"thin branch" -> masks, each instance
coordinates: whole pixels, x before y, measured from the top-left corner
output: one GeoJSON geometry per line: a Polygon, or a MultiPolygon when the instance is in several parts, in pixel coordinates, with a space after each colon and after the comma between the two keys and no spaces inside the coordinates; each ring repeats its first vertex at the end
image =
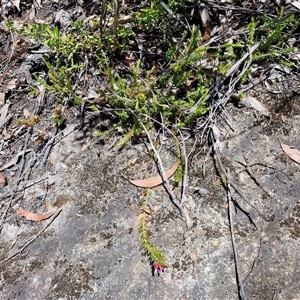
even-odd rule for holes
{"type": "Polygon", "coordinates": [[[39,166],[39,169],[43,169],[44,166],[49,155],[53,145],[56,137],[57,137],[58,127],[55,127],[55,129],[52,135],[52,138],[51,139],[47,144],[45,148],[46,149],[42,161],[39,166]]]}
{"type": "Polygon", "coordinates": [[[20,249],[15,253],[11,255],[7,258],[1,261],[0,264],[1,265],[10,260],[16,256],[21,253],[32,243],[47,229],[60,213],[62,209],[58,209],[56,213],[53,215],[51,219],[38,233],[32,238],[20,249]]]}
{"type": "MultiPolygon", "coordinates": [[[[267,218],[255,207],[257,206],[253,205],[241,191],[233,181],[228,177],[224,167],[221,161],[219,153],[219,150],[216,144],[216,142],[213,147],[215,151],[215,156],[217,160],[219,165],[221,168],[227,179],[227,180],[234,189],[245,202],[253,208],[255,209],[255,210],[261,218],[262,217],[265,221],[267,218]]],[[[213,136],[213,133],[210,134],[213,136]]]]}
{"type": "Polygon", "coordinates": [[[4,120],[0,122],[0,130],[13,116],[13,114],[9,114],[3,119],[4,120]]]}
{"type": "MultiPolygon", "coordinates": [[[[142,122],[137,118],[140,122],[141,125],[145,131],[147,136],[149,140],[150,145],[155,154],[156,157],[158,161],[158,163],[160,167],[161,175],[165,184],[166,189],[170,196],[172,201],[174,204],[179,210],[181,214],[181,216],[187,219],[185,215],[184,209],[181,204],[180,202],[179,204],[172,190],[172,188],[166,175],[165,172],[161,159],[158,152],[157,151],[154,146],[152,140],[148,131],[142,122]]],[[[135,115],[136,114],[132,111],[131,113],[135,115]]]]}
{"type": "MultiPolygon", "coordinates": [[[[232,205],[232,201],[230,189],[230,183],[228,180],[227,185],[227,191],[228,209],[229,225],[230,229],[230,233],[232,245],[233,252],[235,265],[236,276],[238,288],[239,298],[241,300],[245,300],[248,298],[246,298],[240,273],[239,269],[239,265],[236,247],[235,242],[234,231],[233,226],[232,211],[231,207],[232,205]]],[[[230,178],[229,168],[228,170],[227,168],[227,178],[230,178]]]]}
{"type": "Polygon", "coordinates": [[[183,204],[183,202],[187,200],[186,197],[186,188],[188,185],[188,158],[186,153],[186,149],[183,137],[181,131],[178,129],[177,129],[180,135],[181,139],[183,142],[181,147],[182,151],[182,155],[184,159],[184,172],[182,186],[181,204],[183,204]]]}

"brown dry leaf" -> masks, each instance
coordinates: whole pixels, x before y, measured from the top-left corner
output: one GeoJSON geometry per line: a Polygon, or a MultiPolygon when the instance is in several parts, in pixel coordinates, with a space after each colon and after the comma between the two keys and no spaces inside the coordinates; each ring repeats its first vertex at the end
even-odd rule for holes
{"type": "Polygon", "coordinates": [[[260,102],[255,98],[251,96],[249,96],[244,99],[244,100],[249,102],[250,106],[257,111],[262,114],[268,117],[272,116],[271,115],[270,111],[260,102]]]}
{"type": "Polygon", "coordinates": [[[166,104],[160,104],[158,103],[159,106],[166,108],[170,108],[170,106],[166,104]]]}
{"type": "Polygon", "coordinates": [[[18,214],[22,217],[24,217],[28,220],[33,221],[41,221],[46,219],[52,216],[56,211],[53,211],[49,213],[45,214],[36,214],[26,210],[23,210],[22,208],[18,208],[20,209],[17,209],[18,214]]]}
{"type": "Polygon", "coordinates": [[[210,38],[210,33],[211,31],[209,26],[205,26],[205,30],[203,34],[202,41],[203,42],[208,41],[210,38]]]}
{"type": "Polygon", "coordinates": [[[4,176],[3,173],[0,173],[0,184],[7,182],[6,181],[4,176]]]}
{"type": "Polygon", "coordinates": [[[141,211],[146,213],[150,215],[152,215],[153,211],[148,207],[145,207],[141,208],[141,211]]]}
{"type": "Polygon", "coordinates": [[[299,49],[295,52],[294,52],[290,55],[290,59],[293,60],[297,61],[300,60],[300,54],[299,49]]]}
{"type": "Polygon", "coordinates": [[[32,20],[34,20],[36,16],[35,10],[33,6],[32,5],[32,9],[29,15],[29,19],[32,20]]]}
{"type": "Polygon", "coordinates": [[[5,140],[6,140],[11,137],[10,136],[8,133],[6,126],[5,126],[2,132],[3,138],[5,140]]]}
{"type": "Polygon", "coordinates": [[[185,203],[184,202],[182,206],[183,206],[184,215],[186,219],[186,224],[188,229],[190,229],[191,228],[193,224],[193,220],[191,218],[189,214],[189,209],[187,207],[185,203]]]}
{"type": "Polygon", "coordinates": [[[203,27],[204,27],[208,26],[210,19],[208,10],[206,6],[204,5],[200,5],[199,11],[200,9],[200,15],[203,27]]]}
{"type": "Polygon", "coordinates": [[[16,49],[20,49],[23,45],[24,46],[25,43],[26,45],[26,41],[22,38],[21,38],[17,40],[13,43],[13,47],[16,49]]]}
{"type": "MultiPolygon", "coordinates": [[[[158,176],[157,176],[142,180],[130,180],[128,179],[132,184],[137,186],[139,187],[148,188],[157,186],[163,183],[163,179],[160,175],[158,176]]],[[[180,160],[177,160],[176,162],[171,168],[166,171],[165,172],[167,178],[169,178],[174,174],[180,163],[180,160]]]]}
{"type": "Polygon", "coordinates": [[[92,100],[88,99],[84,100],[87,102],[91,104],[104,104],[109,101],[103,96],[99,96],[98,98],[92,100]]]}
{"type": "Polygon", "coordinates": [[[300,164],[300,151],[296,149],[291,149],[289,145],[283,144],[279,138],[279,141],[284,152],[292,159],[296,162],[300,164]]]}
{"type": "Polygon", "coordinates": [[[6,184],[6,180],[3,174],[4,173],[0,173],[0,188],[3,188],[5,185],[6,184]]]}

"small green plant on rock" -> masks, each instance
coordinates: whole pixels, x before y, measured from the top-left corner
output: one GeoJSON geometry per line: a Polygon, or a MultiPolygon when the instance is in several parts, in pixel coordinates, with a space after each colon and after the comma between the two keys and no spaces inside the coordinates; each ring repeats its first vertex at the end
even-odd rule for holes
{"type": "Polygon", "coordinates": [[[147,206],[147,196],[148,198],[151,192],[150,190],[146,190],[145,193],[145,199],[141,207],[140,220],[140,227],[139,225],[140,233],[141,243],[149,258],[153,268],[153,271],[158,273],[163,272],[165,268],[167,268],[168,265],[164,257],[164,256],[163,252],[152,245],[150,241],[147,228],[148,216],[150,212],[148,207],[147,206]]]}

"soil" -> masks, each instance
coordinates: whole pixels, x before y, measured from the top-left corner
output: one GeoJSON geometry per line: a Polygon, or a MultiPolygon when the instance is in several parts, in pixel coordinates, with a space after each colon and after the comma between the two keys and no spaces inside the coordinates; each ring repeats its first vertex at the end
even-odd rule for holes
{"type": "MultiPolygon", "coordinates": [[[[153,188],[151,204],[156,212],[149,216],[148,227],[151,242],[164,252],[169,267],[159,274],[153,272],[150,262],[141,245],[139,234],[140,207],[143,200],[143,190],[131,184],[127,179],[141,179],[149,177],[156,168],[149,152],[149,146],[146,139],[134,140],[119,149],[118,144],[122,136],[115,133],[104,138],[95,138],[93,134],[96,126],[105,122],[99,117],[87,119],[82,129],[75,113],[70,110],[66,127],[58,136],[44,165],[42,161],[45,155],[47,142],[57,133],[50,123],[52,109],[56,104],[50,95],[41,116],[42,121],[33,128],[10,125],[2,134],[1,167],[19,157],[11,166],[1,169],[7,182],[0,190],[1,196],[0,212],[2,217],[11,201],[0,235],[0,258],[1,264],[0,299],[177,299],[239,299],[236,266],[229,226],[228,204],[232,207],[231,220],[234,234],[239,276],[247,299],[300,299],[300,183],[300,169],[298,164],[292,160],[283,152],[279,140],[300,150],[300,128],[299,89],[298,77],[290,73],[286,78],[290,85],[288,92],[284,87],[275,94],[259,84],[247,92],[247,96],[255,97],[270,110],[270,117],[265,116],[248,106],[240,108],[230,102],[221,114],[216,125],[220,132],[220,158],[230,177],[246,198],[248,203],[231,187],[231,195],[234,205],[228,202],[228,192],[225,186],[226,178],[216,159],[216,153],[209,153],[209,147],[200,142],[202,133],[198,132],[186,142],[187,152],[192,151],[188,164],[188,181],[186,205],[193,224],[189,229],[177,209],[172,203],[163,187],[153,188]],[[56,217],[40,222],[27,221],[16,213],[19,207],[36,212],[57,211],[56,217]],[[27,171],[20,182],[19,177],[22,160],[27,171]],[[198,192],[200,188],[209,191],[205,196],[198,192]],[[25,142],[29,151],[21,154],[25,142]],[[17,252],[26,245],[22,252],[17,252]]],[[[24,73],[16,74],[25,57],[14,60],[16,65],[6,72],[1,88],[14,120],[23,116],[25,109],[33,113],[37,108],[37,100],[24,97],[28,85],[24,73]]],[[[175,160],[172,138],[166,136],[160,153],[166,169],[171,167],[175,160]]],[[[1,52],[7,53],[12,42],[11,35],[0,30],[1,52]]],[[[55,4],[46,3],[37,15],[45,17],[55,12],[55,4]]],[[[181,186],[170,178],[174,193],[180,197],[181,186]]],[[[25,13],[26,1],[21,8],[25,13]]]]}

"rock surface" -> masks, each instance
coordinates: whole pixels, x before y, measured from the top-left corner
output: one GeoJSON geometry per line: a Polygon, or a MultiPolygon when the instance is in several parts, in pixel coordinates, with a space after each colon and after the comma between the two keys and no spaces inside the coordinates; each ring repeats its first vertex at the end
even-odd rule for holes
{"type": "MultiPolygon", "coordinates": [[[[220,167],[211,159],[200,152],[190,160],[188,196],[187,202],[194,225],[188,231],[185,223],[176,212],[170,201],[163,200],[167,193],[161,188],[153,188],[153,202],[159,209],[149,218],[148,227],[152,243],[164,251],[169,267],[159,276],[153,273],[148,259],[141,246],[139,238],[139,214],[142,201],[142,189],[131,185],[123,176],[135,179],[149,177],[154,166],[153,162],[145,153],[144,144],[131,145],[120,151],[108,144],[86,146],[80,132],[72,131],[52,151],[46,174],[42,174],[37,171],[32,175],[32,179],[48,175],[48,190],[44,201],[49,212],[55,207],[62,210],[46,230],[20,254],[1,265],[1,299],[211,299],[238,299],[238,292],[233,251],[229,228],[227,193],[221,183],[225,178],[220,167]],[[203,187],[211,192],[203,198],[193,191],[203,187]]],[[[247,299],[300,299],[299,221],[300,217],[300,177],[299,166],[283,153],[278,138],[300,150],[300,115],[295,106],[289,113],[272,110],[272,119],[257,115],[251,108],[238,109],[232,106],[227,109],[232,118],[231,124],[217,124],[221,134],[222,149],[221,160],[225,167],[230,169],[231,179],[240,189],[252,206],[247,203],[231,188],[231,196],[236,205],[232,210],[232,220],[240,276],[247,299]],[[284,123],[279,121],[282,113],[288,116],[284,123]],[[246,164],[252,175],[245,169],[246,164]],[[264,217],[258,216],[257,209],[264,217]]],[[[43,228],[51,219],[41,222],[24,221],[21,225],[12,221],[5,224],[1,234],[0,259],[6,259],[43,228]]],[[[25,202],[45,192],[45,181],[26,189],[25,202]]],[[[172,164],[172,156],[163,155],[167,168],[172,164]]],[[[276,98],[271,98],[272,106],[276,108],[276,98]]],[[[177,186],[175,193],[181,192],[177,186]]]]}

